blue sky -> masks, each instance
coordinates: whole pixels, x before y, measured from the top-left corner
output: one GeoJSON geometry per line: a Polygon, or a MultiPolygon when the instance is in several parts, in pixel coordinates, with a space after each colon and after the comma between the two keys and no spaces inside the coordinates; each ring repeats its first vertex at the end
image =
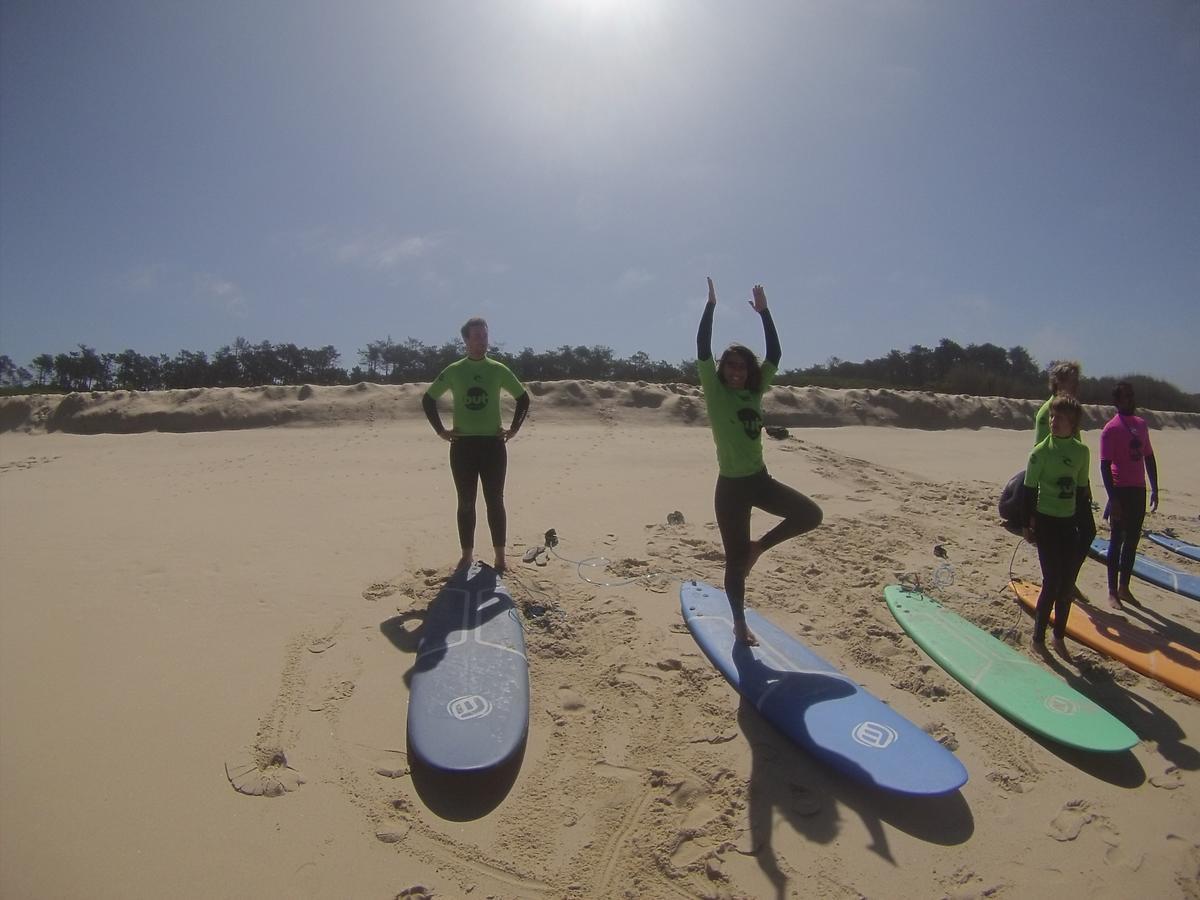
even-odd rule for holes
{"type": "Polygon", "coordinates": [[[212,351],[236,338],[338,347],[348,368],[368,341],[389,336],[441,343],[472,313],[488,316],[494,341],[511,350],[599,344],[673,361],[690,357],[709,273],[722,298],[714,339],[762,345],[757,321],[743,304],[755,282],[765,284],[790,368],[938,342],[1022,344],[1039,360],[1078,358],[1089,375],[1147,372],[1200,392],[1200,4],[1195,0],[718,2],[706,0],[570,0],[394,2],[4,0],[0,14],[0,350],[20,364],[85,343],[102,351],[212,351]]]}

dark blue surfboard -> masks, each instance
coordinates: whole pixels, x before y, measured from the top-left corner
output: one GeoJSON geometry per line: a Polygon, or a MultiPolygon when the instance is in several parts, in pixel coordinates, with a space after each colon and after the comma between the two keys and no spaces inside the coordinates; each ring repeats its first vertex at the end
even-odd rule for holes
{"type": "Polygon", "coordinates": [[[968,774],[958,758],[923,731],[796,640],[751,610],[745,611],[748,625],[760,643],[755,648],[734,643],[731,611],[725,593],[703,582],[684,582],[680,595],[684,620],[699,646],[735,689],[768,721],[805,751],[853,779],[884,789],[910,795],[938,795],[954,791],[967,781],[968,774]]]}
{"type": "Polygon", "coordinates": [[[511,597],[493,569],[477,564],[454,575],[430,606],[422,628],[410,684],[407,730],[409,751],[423,764],[447,772],[478,772],[501,766],[522,749],[527,736],[529,712],[529,682],[523,627],[511,597]]]}
{"type": "Polygon", "coordinates": [[[1161,532],[1147,532],[1146,537],[1152,541],[1176,553],[1192,560],[1200,562],[1200,546],[1188,543],[1172,536],[1161,532]]]}
{"type": "MultiPolygon", "coordinates": [[[[1150,559],[1139,553],[1135,556],[1133,574],[1150,583],[1195,600],[1200,600],[1200,577],[1174,568],[1150,559]]],[[[1108,539],[1096,537],[1090,547],[1091,556],[1106,564],[1109,545],[1108,539]]]]}

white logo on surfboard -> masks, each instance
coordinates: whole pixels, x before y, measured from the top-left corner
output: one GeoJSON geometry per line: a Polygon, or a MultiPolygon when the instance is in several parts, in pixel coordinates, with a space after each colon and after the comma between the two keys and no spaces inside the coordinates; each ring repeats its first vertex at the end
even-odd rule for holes
{"type": "Polygon", "coordinates": [[[1068,715],[1074,715],[1077,711],[1077,705],[1069,699],[1056,695],[1049,695],[1045,701],[1045,705],[1050,711],[1061,714],[1068,715]]]}
{"type": "Polygon", "coordinates": [[[869,721],[864,721],[856,726],[852,734],[853,739],[863,745],[875,749],[884,749],[894,742],[899,734],[889,726],[869,721]]]}
{"type": "Polygon", "coordinates": [[[493,709],[491,702],[484,697],[477,695],[470,695],[456,698],[448,703],[447,708],[451,715],[457,719],[463,721],[487,716],[493,709]]]}

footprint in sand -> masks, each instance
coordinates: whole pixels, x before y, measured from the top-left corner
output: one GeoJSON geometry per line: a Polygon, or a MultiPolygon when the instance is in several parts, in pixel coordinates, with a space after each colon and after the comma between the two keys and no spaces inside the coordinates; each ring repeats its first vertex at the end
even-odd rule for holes
{"type": "Polygon", "coordinates": [[[1089,812],[1089,804],[1083,800],[1074,800],[1068,802],[1051,821],[1048,833],[1055,839],[1061,842],[1073,841],[1078,837],[1084,827],[1092,822],[1098,817],[1093,813],[1089,812]]]}
{"type": "Polygon", "coordinates": [[[1174,790],[1183,786],[1183,780],[1179,769],[1175,766],[1169,766],[1162,774],[1154,776],[1149,779],[1150,783],[1155,787],[1166,790],[1174,790]]]}
{"type": "Polygon", "coordinates": [[[568,687],[564,686],[559,689],[559,699],[562,709],[569,712],[578,712],[586,708],[587,704],[583,697],[578,692],[568,687]]]}
{"type": "Polygon", "coordinates": [[[299,772],[288,765],[286,757],[282,750],[262,750],[249,759],[241,759],[225,765],[227,777],[234,789],[240,793],[253,796],[277,797],[296,789],[305,782],[299,772]]]}
{"type": "Polygon", "coordinates": [[[388,597],[397,592],[398,588],[394,585],[385,582],[371,585],[362,592],[362,596],[369,601],[376,601],[380,599],[388,597]]]}

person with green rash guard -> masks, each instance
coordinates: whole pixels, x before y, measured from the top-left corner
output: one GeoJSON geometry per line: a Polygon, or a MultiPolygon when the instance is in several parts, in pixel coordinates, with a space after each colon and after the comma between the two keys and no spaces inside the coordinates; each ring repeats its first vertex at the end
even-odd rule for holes
{"type": "Polygon", "coordinates": [[[1065,644],[1066,627],[1074,596],[1075,583],[1082,561],[1077,552],[1082,519],[1091,522],[1091,497],[1088,476],[1090,455],[1087,447],[1076,436],[1082,408],[1075,398],[1064,394],[1053,399],[1049,407],[1051,435],[1034,447],[1029,456],[1025,472],[1022,506],[1026,540],[1036,545],[1042,574],[1042,585],[1035,611],[1035,624],[1031,647],[1038,653],[1044,652],[1045,633],[1052,611],[1054,615],[1053,633],[1055,650],[1065,659],[1071,660],[1065,644]]]}
{"type": "Polygon", "coordinates": [[[762,398],[774,378],[782,354],[779,341],[762,285],[755,285],[749,303],[762,320],[767,347],[766,360],[761,366],[751,350],[735,343],[723,353],[719,364],[714,362],[711,347],[712,323],[717,301],[713,280],[708,278],[708,298],[697,335],[698,369],[716,450],[719,470],[714,501],[717,521],[725,552],[724,588],[731,606],[736,641],[752,645],[758,642],[745,623],[745,579],[761,554],[779,543],[818,527],[823,517],[820,507],[806,496],[770,477],[764,464],[762,448],[762,398]],[[783,519],[756,541],[750,538],[751,511],[756,507],[783,519]]]}
{"type": "Polygon", "coordinates": [[[1049,372],[1051,396],[1040,407],[1035,416],[1035,432],[1034,445],[1039,444],[1050,435],[1049,417],[1050,405],[1054,398],[1063,394],[1077,399],[1082,368],[1078,362],[1070,361],[1061,361],[1053,364],[1049,372]]]}
{"type": "Polygon", "coordinates": [[[450,444],[449,461],[457,496],[457,524],[462,553],[455,570],[471,565],[473,558],[477,488],[482,483],[494,553],[494,567],[499,573],[505,571],[506,519],[504,492],[507,463],[507,442],[517,434],[529,410],[529,394],[511,370],[502,363],[487,356],[489,336],[487,322],[481,318],[471,318],[462,326],[461,333],[467,348],[467,356],[447,366],[430,386],[421,400],[425,414],[438,435],[450,444]],[[444,427],[438,412],[436,399],[451,390],[454,403],[451,430],[444,427]],[[502,427],[500,403],[502,389],[517,399],[511,427],[502,427]]]}
{"type": "MultiPolygon", "coordinates": [[[[1035,417],[1035,446],[1043,442],[1050,434],[1049,416],[1051,405],[1057,396],[1066,396],[1077,399],[1080,384],[1081,368],[1080,363],[1073,361],[1061,361],[1053,364],[1049,372],[1049,384],[1051,391],[1051,396],[1039,409],[1035,417]]],[[[1077,534],[1078,544],[1075,551],[1078,558],[1077,572],[1086,559],[1091,544],[1098,532],[1089,506],[1086,516],[1077,521],[1077,534]]],[[[1072,592],[1074,599],[1087,602],[1087,598],[1073,582],[1072,592]]],[[[1082,410],[1073,435],[1082,441],[1080,424],[1082,417],[1082,410]]]]}

